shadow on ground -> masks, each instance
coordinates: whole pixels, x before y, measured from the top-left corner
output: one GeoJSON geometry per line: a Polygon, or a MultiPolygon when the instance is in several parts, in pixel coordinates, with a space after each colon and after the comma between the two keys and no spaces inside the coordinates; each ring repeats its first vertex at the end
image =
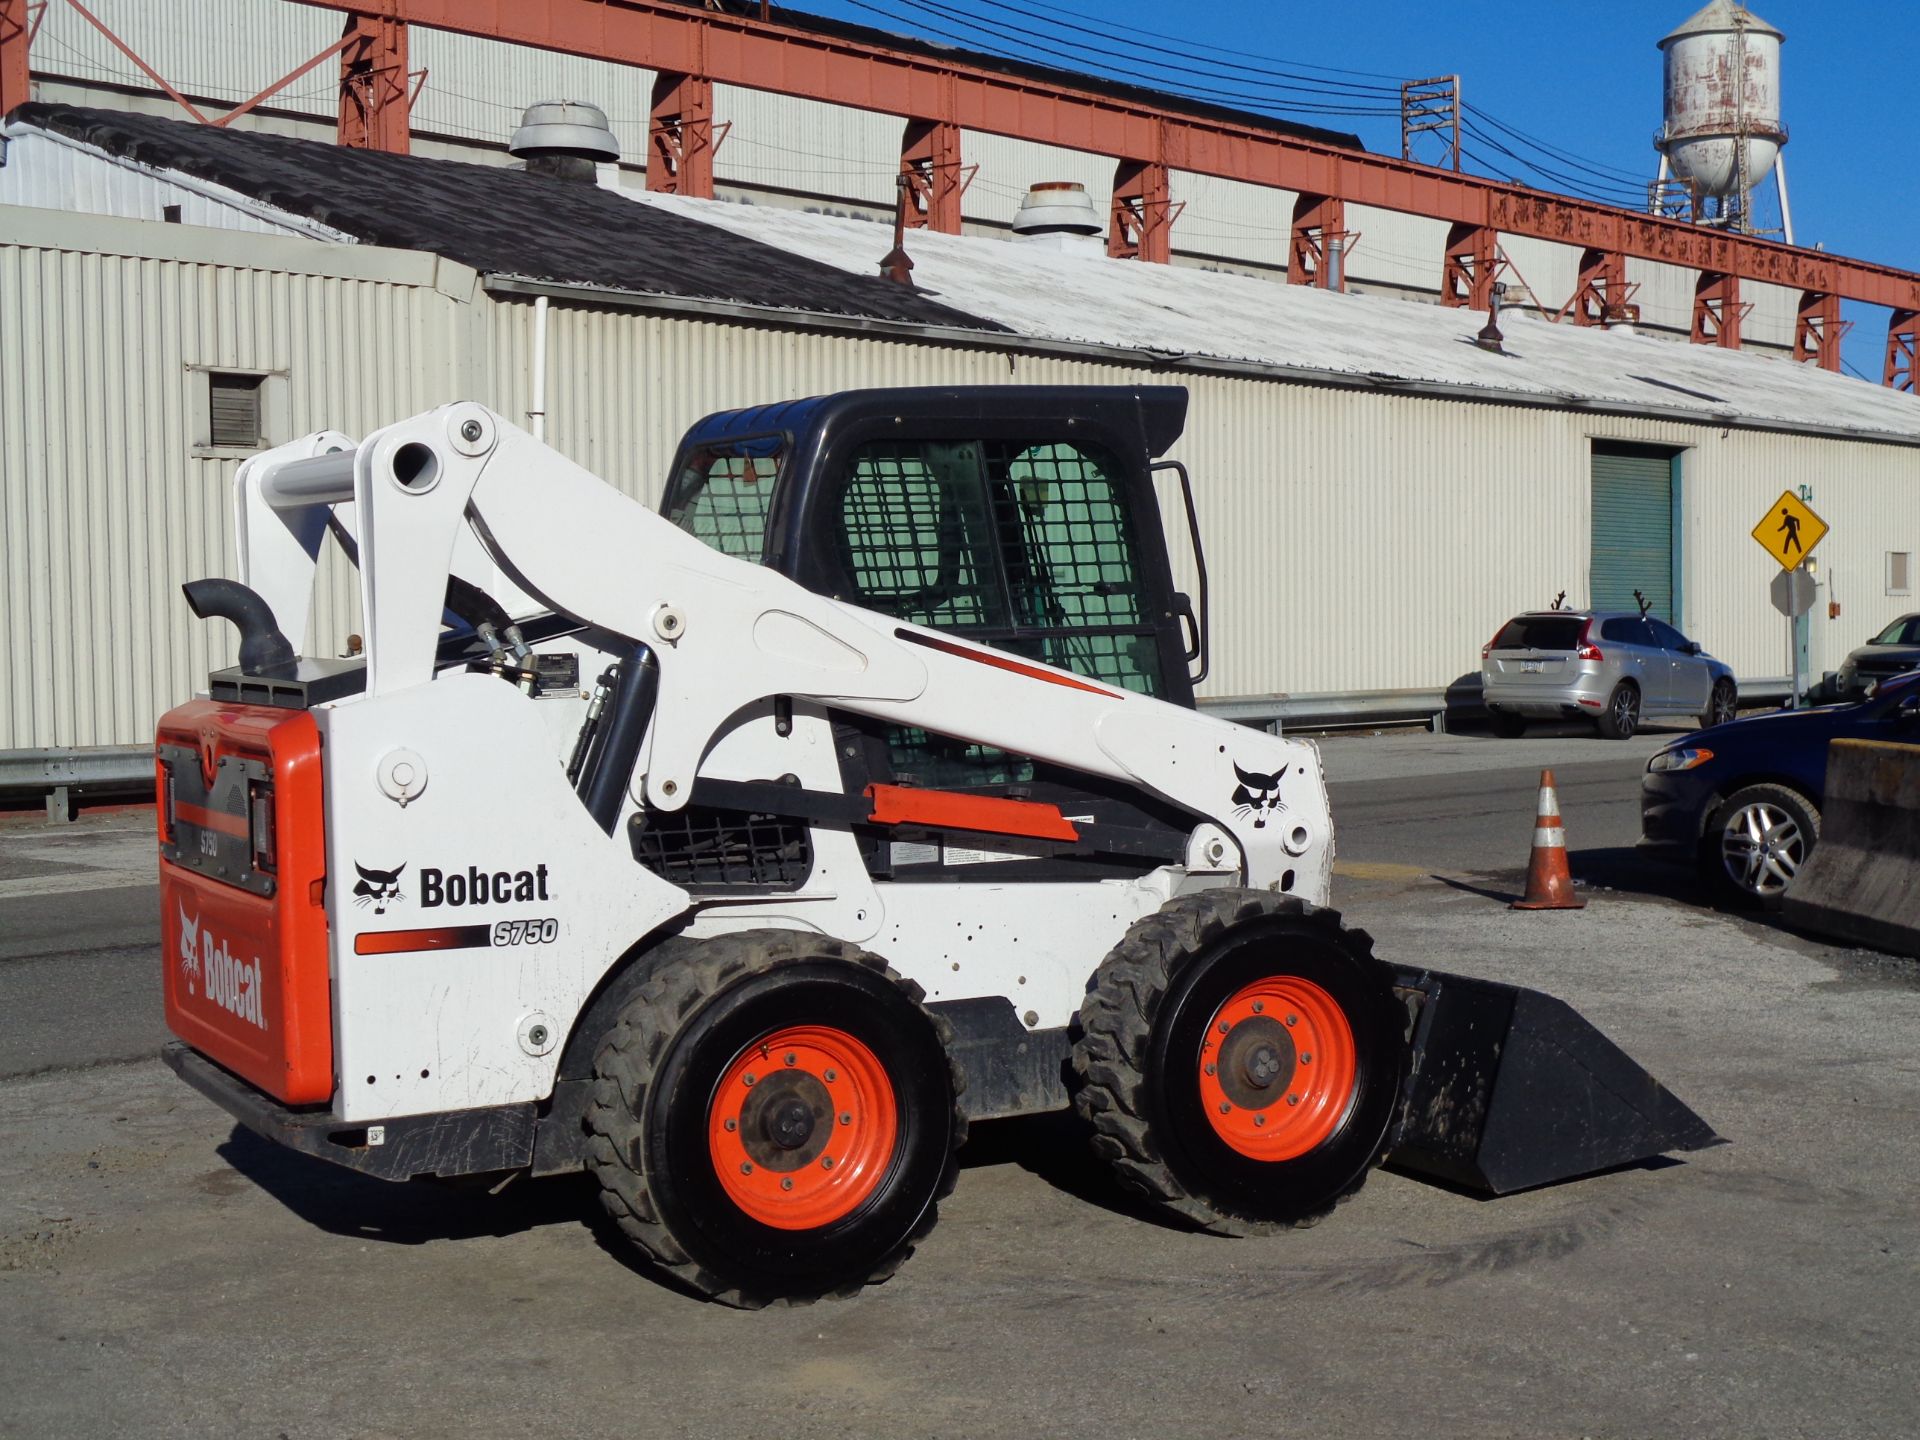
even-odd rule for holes
{"type": "Polygon", "coordinates": [[[400,1183],[373,1178],[270,1142],[237,1125],[216,1153],[303,1221],[332,1234],[393,1244],[416,1245],[431,1241],[510,1236],[542,1226],[591,1220],[601,1212],[592,1183],[584,1174],[542,1178],[475,1177],[454,1181],[424,1179],[400,1183]]]}

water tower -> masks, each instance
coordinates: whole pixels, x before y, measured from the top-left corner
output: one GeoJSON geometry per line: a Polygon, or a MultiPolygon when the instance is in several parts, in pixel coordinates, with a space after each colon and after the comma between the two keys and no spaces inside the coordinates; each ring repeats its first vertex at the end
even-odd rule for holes
{"type": "Polygon", "coordinates": [[[1780,49],[1785,36],[1735,0],[1713,0],[1658,43],[1664,57],[1664,122],[1654,141],[1662,157],[1652,208],[1659,210],[1677,188],[1690,196],[1693,220],[1744,232],[1751,231],[1749,196],[1772,173],[1776,178],[1785,239],[1793,244],[1792,222],[1781,150],[1788,137],[1780,106],[1780,49]]]}

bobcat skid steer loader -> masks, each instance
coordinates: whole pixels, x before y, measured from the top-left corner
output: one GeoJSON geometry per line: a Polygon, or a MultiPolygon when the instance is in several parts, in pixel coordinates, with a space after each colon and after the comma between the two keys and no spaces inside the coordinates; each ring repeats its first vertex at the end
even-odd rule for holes
{"type": "Polygon", "coordinates": [[[1205,661],[1205,611],[1174,591],[1152,474],[1184,423],[1186,392],[1171,388],[868,391],[714,416],[688,433],[656,515],[478,404],[453,404],[353,441],[328,432],[249,460],[235,482],[239,578],[187,585],[194,611],[240,627],[239,663],[160,721],[156,746],[170,1066],[251,1129],[293,1148],[385,1179],[587,1169],[640,1254],[690,1290],[744,1307],[850,1291],[890,1275],[932,1225],[970,1121],[1074,1107],[1120,1179],[1187,1224],[1253,1234],[1318,1219],[1383,1162],[1495,1194],[1715,1142],[1707,1125],[1564,1005],[1536,992],[1383,960],[1327,907],[1334,834],[1316,748],[1195,712],[1190,664],[1205,661]],[[347,660],[296,656],[329,535],[358,567],[365,654],[347,660]]]}

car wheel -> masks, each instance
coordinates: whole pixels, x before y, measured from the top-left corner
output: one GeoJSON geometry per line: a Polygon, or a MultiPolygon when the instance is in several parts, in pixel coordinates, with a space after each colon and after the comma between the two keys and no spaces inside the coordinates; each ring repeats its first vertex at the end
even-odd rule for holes
{"type": "Polygon", "coordinates": [[[1503,738],[1516,738],[1522,735],[1527,728],[1527,720],[1522,714],[1494,707],[1489,707],[1490,723],[1495,734],[1503,738]]]}
{"type": "Polygon", "coordinates": [[[1724,900],[1741,908],[1778,910],[1791,881],[1805,863],[1820,834],[1820,819],[1817,807],[1803,794],[1779,784],[1758,784],[1736,791],[1713,812],[1704,838],[1702,855],[1714,888],[1724,900]]]}
{"type": "Polygon", "coordinates": [[[1727,723],[1735,718],[1737,711],[1737,692],[1733,680],[1723,678],[1715,682],[1711,694],[1708,707],[1700,716],[1701,728],[1708,728],[1727,723]]]}
{"type": "Polygon", "coordinates": [[[1639,727],[1641,698],[1637,687],[1625,680],[1616,685],[1609,697],[1604,710],[1597,718],[1598,731],[1605,738],[1619,740],[1631,738],[1639,727]]]}

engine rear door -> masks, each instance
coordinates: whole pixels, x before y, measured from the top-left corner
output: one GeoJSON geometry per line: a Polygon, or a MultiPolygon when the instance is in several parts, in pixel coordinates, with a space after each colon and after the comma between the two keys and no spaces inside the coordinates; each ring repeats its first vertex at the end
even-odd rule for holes
{"type": "Polygon", "coordinates": [[[288,1104],[324,1103],[333,1093],[332,1033],[319,735],[311,713],[254,705],[195,700],[168,713],[159,724],[156,748],[165,1013],[170,1031],[201,1053],[288,1104]]]}

